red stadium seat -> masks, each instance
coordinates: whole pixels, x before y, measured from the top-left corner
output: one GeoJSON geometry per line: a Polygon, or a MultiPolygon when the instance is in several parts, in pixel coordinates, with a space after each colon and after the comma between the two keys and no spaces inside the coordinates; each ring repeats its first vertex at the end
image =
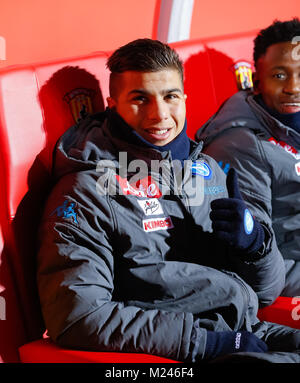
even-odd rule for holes
{"type": "Polygon", "coordinates": [[[213,86],[215,93],[217,108],[228,98],[234,94],[238,90],[234,66],[239,63],[248,63],[254,71],[252,52],[253,52],[253,42],[257,32],[247,32],[237,35],[230,35],[218,38],[205,39],[203,42],[206,48],[211,66],[211,70],[213,74],[213,86]]]}
{"type": "MultiPolygon", "coordinates": [[[[83,105],[88,113],[104,110],[108,93],[108,84],[109,74],[105,66],[109,52],[100,52],[92,55],[36,65],[12,67],[0,71],[0,173],[2,184],[0,193],[0,224],[4,240],[0,244],[1,255],[0,272],[1,296],[5,296],[7,321],[0,321],[1,329],[0,355],[3,361],[42,362],[66,361],[131,362],[175,362],[170,360],[151,355],[137,354],[107,353],[65,350],[56,346],[48,339],[42,338],[45,330],[42,318],[35,281],[35,241],[38,222],[46,195],[50,185],[51,154],[57,138],[70,126],[74,124],[83,105]]],[[[187,94],[188,134],[193,139],[196,131],[217,109],[224,99],[238,90],[232,68],[232,64],[240,60],[251,60],[252,42],[254,34],[241,34],[239,35],[201,41],[188,41],[171,44],[179,53],[184,62],[185,70],[185,90],[187,94]]],[[[300,328],[292,298],[280,298],[271,306],[260,310],[260,318],[300,328]],[[289,320],[293,312],[295,315],[289,320]]]]}
{"type": "Polygon", "coordinates": [[[238,34],[199,40],[178,42],[170,44],[176,49],[184,62],[185,76],[184,86],[185,92],[188,96],[187,101],[187,107],[188,133],[191,138],[194,138],[196,132],[216,111],[225,100],[237,92],[238,88],[234,66],[237,64],[247,63],[252,71],[254,70],[252,54],[253,48],[253,43],[256,33],[252,31],[238,34]]]}
{"type": "Polygon", "coordinates": [[[187,96],[186,104],[187,112],[187,133],[193,140],[196,132],[200,126],[206,122],[217,109],[217,101],[213,84],[213,75],[211,71],[211,67],[208,53],[205,46],[201,40],[195,40],[197,41],[180,42],[169,44],[176,49],[184,63],[184,69],[185,73],[184,84],[185,93],[187,96]]]}
{"type": "Polygon", "coordinates": [[[300,297],[278,297],[274,303],[270,306],[260,309],[258,313],[258,318],[263,321],[266,321],[278,323],[294,328],[300,329],[300,297]]]}
{"type": "Polygon", "coordinates": [[[180,363],[177,361],[153,355],[133,353],[98,352],[88,351],[83,351],[64,349],[55,345],[50,339],[42,339],[24,345],[19,348],[20,358],[23,363],[29,363],[33,362],[38,363],[180,363]]]}

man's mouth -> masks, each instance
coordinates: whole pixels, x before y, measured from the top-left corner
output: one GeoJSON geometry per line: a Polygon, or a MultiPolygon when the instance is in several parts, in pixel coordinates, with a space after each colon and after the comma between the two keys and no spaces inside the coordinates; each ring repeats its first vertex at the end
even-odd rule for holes
{"type": "Polygon", "coordinates": [[[284,102],[280,104],[281,106],[281,112],[284,113],[295,113],[300,111],[300,101],[298,102],[284,102]]]}
{"type": "Polygon", "coordinates": [[[171,129],[169,128],[167,129],[148,129],[147,132],[151,134],[162,135],[163,135],[169,131],[171,129]]]}
{"type": "Polygon", "coordinates": [[[146,134],[145,138],[150,142],[157,145],[162,145],[166,143],[171,137],[171,133],[173,130],[173,128],[149,128],[144,131],[146,134]]]}

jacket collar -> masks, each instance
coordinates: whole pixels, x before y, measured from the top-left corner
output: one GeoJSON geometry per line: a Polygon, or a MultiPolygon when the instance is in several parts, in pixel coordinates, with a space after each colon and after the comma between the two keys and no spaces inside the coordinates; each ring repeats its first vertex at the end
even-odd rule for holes
{"type": "Polygon", "coordinates": [[[293,146],[296,144],[300,146],[300,134],[296,131],[290,127],[285,125],[280,121],[274,117],[259,104],[255,99],[253,94],[251,94],[247,97],[247,101],[252,109],[256,116],[262,124],[265,130],[267,130],[270,135],[279,141],[283,141],[293,146]]]}
{"type": "Polygon", "coordinates": [[[120,151],[128,152],[127,153],[129,157],[141,159],[147,162],[154,160],[161,160],[165,159],[174,160],[178,160],[182,162],[186,159],[191,159],[199,155],[203,146],[202,143],[196,143],[188,138],[186,131],[186,121],[183,131],[170,143],[162,147],[159,147],[148,142],[140,136],[115,112],[109,109],[106,110],[107,116],[107,127],[112,141],[119,147],[120,151]]]}

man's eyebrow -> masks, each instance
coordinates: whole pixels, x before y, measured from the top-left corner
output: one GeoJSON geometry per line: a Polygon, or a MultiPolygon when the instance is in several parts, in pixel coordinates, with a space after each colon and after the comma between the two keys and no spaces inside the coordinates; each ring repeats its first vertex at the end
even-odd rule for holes
{"type": "Polygon", "coordinates": [[[173,92],[177,93],[175,92],[183,93],[183,90],[179,88],[172,88],[165,91],[166,94],[171,93],[175,93],[173,92]]]}
{"type": "MultiPolygon", "coordinates": [[[[273,70],[289,70],[289,66],[287,65],[281,64],[283,65],[277,65],[271,68],[273,70]]],[[[300,62],[298,66],[299,68],[300,66],[300,62]]]]}
{"type": "Polygon", "coordinates": [[[128,92],[128,95],[137,93],[140,94],[148,94],[148,92],[142,89],[132,89],[132,90],[128,92]]]}
{"type": "MultiPolygon", "coordinates": [[[[128,95],[133,94],[138,94],[147,95],[151,93],[149,92],[144,89],[132,89],[128,94],[128,95]]],[[[169,88],[171,89],[166,89],[161,91],[160,93],[163,94],[167,94],[176,92],[183,93],[183,90],[179,88],[169,88]]]]}
{"type": "Polygon", "coordinates": [[[272,70],[279,70],[277,69],[281,70],[285,70],[287,68],[283,65],[277,65],[273,67],[272,66],[272,70]]]}

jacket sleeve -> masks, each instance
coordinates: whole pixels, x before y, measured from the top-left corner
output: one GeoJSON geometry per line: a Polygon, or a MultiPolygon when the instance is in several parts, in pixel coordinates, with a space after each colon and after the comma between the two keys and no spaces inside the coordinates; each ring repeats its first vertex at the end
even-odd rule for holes
{"type": "Polygon", "coordinates": [[[207,143],[204,142],[204,152],[214,158],[224,170],[232,167],[236,169],[239,177],[239,184],[242,195],[253,216],[263,225],[266,234],[264,256],[256,261],[251,262],[247,262],[237,257],[232,257],[236,267],[236,271],[257,293],[261,306],[265,306],[271,304],[280,294],[284,287],[285,279],[285,268],[282,256],[278,249],[272,225],[272,186],[271,171],[265,158],[263,150],[258,139],[252,131],[243,127],[234,127],[225,130],[207,143]]]}
{"type": "MultiPolygon", "coordinates": [[[[193,314],[184,312],[170,312],[153,309],[144,309],[113,300],[114,284],[114,260],[113,247],[114,219],[108,198],[104,196],[98,197],[94,190],[89,189],[90,180],[83,174],[78,173],[74,175],[67,175],[56,185],[48,200],[41,225],[38,258],[38,285],[41,304],[46,326],[50,337],[60,345],[64,347],[98,351],[133,352],[149,353],[183,361],[188,358],[193,320],[193,314]],[[96,203],[95,198],[102,199],[96,203]]],[[[203,329],[203,344],[205,344],[206,330],[203,329]]]]}

